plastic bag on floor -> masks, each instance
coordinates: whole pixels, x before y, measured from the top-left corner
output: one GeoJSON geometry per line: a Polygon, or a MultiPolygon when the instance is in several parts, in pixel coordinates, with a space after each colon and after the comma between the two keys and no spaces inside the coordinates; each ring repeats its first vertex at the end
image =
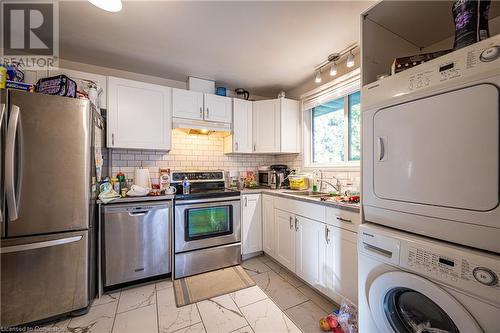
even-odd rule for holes
{"type": "Polygon", "coordinates": [[[357,306],[352,303],[346,299],[342,299],[341,306],[339,312],[337,316],[337,319],[344,333],[358,333],[358,315],[357,306]]]}

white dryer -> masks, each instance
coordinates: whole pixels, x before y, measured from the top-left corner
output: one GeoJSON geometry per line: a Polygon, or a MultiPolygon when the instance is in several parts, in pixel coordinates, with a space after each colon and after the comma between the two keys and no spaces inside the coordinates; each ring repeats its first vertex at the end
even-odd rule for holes
{"type": "Polygon", "coordinates": [[[389,228],[372,224],[363,224],[358,229],[358,243],[359,333],[406,333],[410,332],[459,333],[500,332],[500,256],[493,254],[457,246],[402,232],[389,228]]]}
{"type": "Polygon", "coordinates": [[[500,137],[500,34],[485,40],[363,87],[362,94],[363,126],[363,208],[366,221],[477,248],[500,253],[500,179],[499,175],[500,137]]]}

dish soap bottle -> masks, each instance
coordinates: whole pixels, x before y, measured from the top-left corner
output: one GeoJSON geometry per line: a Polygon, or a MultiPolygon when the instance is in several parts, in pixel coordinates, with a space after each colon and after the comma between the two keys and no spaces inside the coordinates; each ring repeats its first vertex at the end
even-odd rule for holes
{"type": "Polygon", "coordinates": [[[187,177],[185,177],[183,181],[183,194],[189,194],[190,192],[190,183],[187,177]]]}

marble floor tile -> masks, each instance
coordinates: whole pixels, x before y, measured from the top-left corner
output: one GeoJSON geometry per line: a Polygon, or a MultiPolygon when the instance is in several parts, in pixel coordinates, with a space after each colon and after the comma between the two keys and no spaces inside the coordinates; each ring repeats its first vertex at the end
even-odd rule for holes
{"type": "Polygon", "coordinates": [[[241,265],[248,274],[248,275],[252,276],[258,274],[271,270],[271,268],[258,259],[257,258],[253,258],[248,260],[243,261],[241,265]]]}
{"type": "Polygon", "coordinates": [[[254,332],[251,327],[252,326],[246,326],[244,327],[239,329],[232,332],[233,333],[254,333],[254,332]]]}
{"type": "Polygon", "coordinates": [[[156,304],[152,304],[147,306],[138,308],[133,310],[122,313],[117,313],[113,328],[113,333],[157,333],[158,331],[157,313],[156,304]]]}
{"type": "Polygon", "coordinates": [[[293,286],[297,288],[305,284],[303,281],[298,278],[292,273],[287,270],[284,269],[278,274],[293,286]]]}
{"type": "Polygon", "coordinates": [[[259,333],[263,332],[268,333],[278,333],[301,332],[299,328],[279,309],[277,305],[273,303],[269,298],[264,300],[260,301],[241,308],[241,310],[247,320],[255,333],[259,333]]]}
{"type": "Polygon", "coordinates": [[[63,319],[58,321],[49,323],[42,326],[38,326],[34,328],[33,332],[42,333],[62,333],[66,331],[71,318],[66,318],[68,319],[63,319]]]}
{"type": "Polygon", "coordinates": [[[160,290],[173,287],[173,283],[172,279],[164,279],[166,280],[161,280],[156,282],[156,289],[157,291],[160,290]]]}
{"type": "Polygon", "coordinates": [[[92,306],[96,306],[112,302],[116,302],[119,300],[121,292],[121,290],[116,290],[118,291],[112,291],[104,294],[99,298],[95,298],[92,304],[92,306]]]}
{"type": "Polygon", "coordinates": [[[339,306],[314,290],[305,284],[304,286],[298,287],[297,289],[309,299],[312,301],[321,308],[328,313],[330,313],[339,308],[339,306]]]}
{"type": "Polygon", "coordinates": [[[231,297],[227,294],[196,303],[206,329],[210,333],[228,333],[248,325],[246,320],[231,297]]]}
{"type": "Polygon", "coordinates": [[[312,333],[323,333],[319,326],[319,320],[323,317],[329,314],[310,300],[300,304],[285,311],[285,313],[303,332],[312,333]]]}
{"type": "Polygon", "coordinates": [[[247,288],[234,292],[230,294],[231,297],[238,307],[245,306],[267,298],[267,295],[263,292],[259,286],[252,286],[254,287],[247,288]]]}
{"type": "Polygon", "coordinates": [[[150,305],[156,303],[156,292],[154,282],[149,284],[140,286],[135,288],[123,289],[120,296],[117,313],[121,313],[127,311],[133,310],[138,308],[150,305]]]}
{"type": "Polygon", "coordinates": [[[284,310],[304,302],[308,300],[308,298],[280,276],[273,271],[270,271],[256,275],[252,277],[257,284],[279,307],[284,310]]]}
{"type": "Polygon", "coordinates": [[[206,333],[205,327],[204,327],[203,323],[200,322],[200,323],[175,331],[174,333],[206,333]]]}
{"type": "Polygon", "coordinates": [[[279,274],[280,273],[284,270],[284,268],[273,260],[271,259],[269,259],[266,263],[265,261],[265,265],[267,265],[270,269],[279,274]]]}
{"type": "Polygon", "coordinates": [[[82,332],[89,333],[111,333],[117,307],[117,302],[111,302],[106,304],[91,307],[88,313],[82,316],[72,318],[68,324],[67,333],[78,333],[82,332]]]}
{"type": "Polygon", "coordinates": [[[178,308],[176,306],[173,288],[168,288],[157,291],[157,300],[159,328],[159,333],[168,333],[188,327],[201,322],[201,318],[195,304],[193,304],[178,308]]]}
{"type": "Polygon", "coordinates": [[[304,282],[302,281],[298,278],[292,273],[288,270],[270,258],[269,260],[265,262],[265,264],[287,281],[295,287],[298,287],[304,285],[304,282]]]}
{"type": "Polygon", "coordinates": [[[271,260],[272,259],[268,256],[264,254],[262,255],[261,255],[255,258],[263,262],[264,263],[265,263],[271,260]]]}

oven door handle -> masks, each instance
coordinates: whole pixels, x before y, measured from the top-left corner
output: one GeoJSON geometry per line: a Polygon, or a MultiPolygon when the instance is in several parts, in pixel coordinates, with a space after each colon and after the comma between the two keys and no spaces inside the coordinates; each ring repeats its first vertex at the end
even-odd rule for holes
{"type": "Polygon", "coordinates": [[[194,207],[198,206],[202,206],[205,204],[229,204],[237,202],[240,203],[241,201],[240,196],[236,196],[238,197],[226,197],[207,199],[201,199],[185,200],[183,199],[174,201],[174,206],[183,206],[190,205],[194,207]]]}

